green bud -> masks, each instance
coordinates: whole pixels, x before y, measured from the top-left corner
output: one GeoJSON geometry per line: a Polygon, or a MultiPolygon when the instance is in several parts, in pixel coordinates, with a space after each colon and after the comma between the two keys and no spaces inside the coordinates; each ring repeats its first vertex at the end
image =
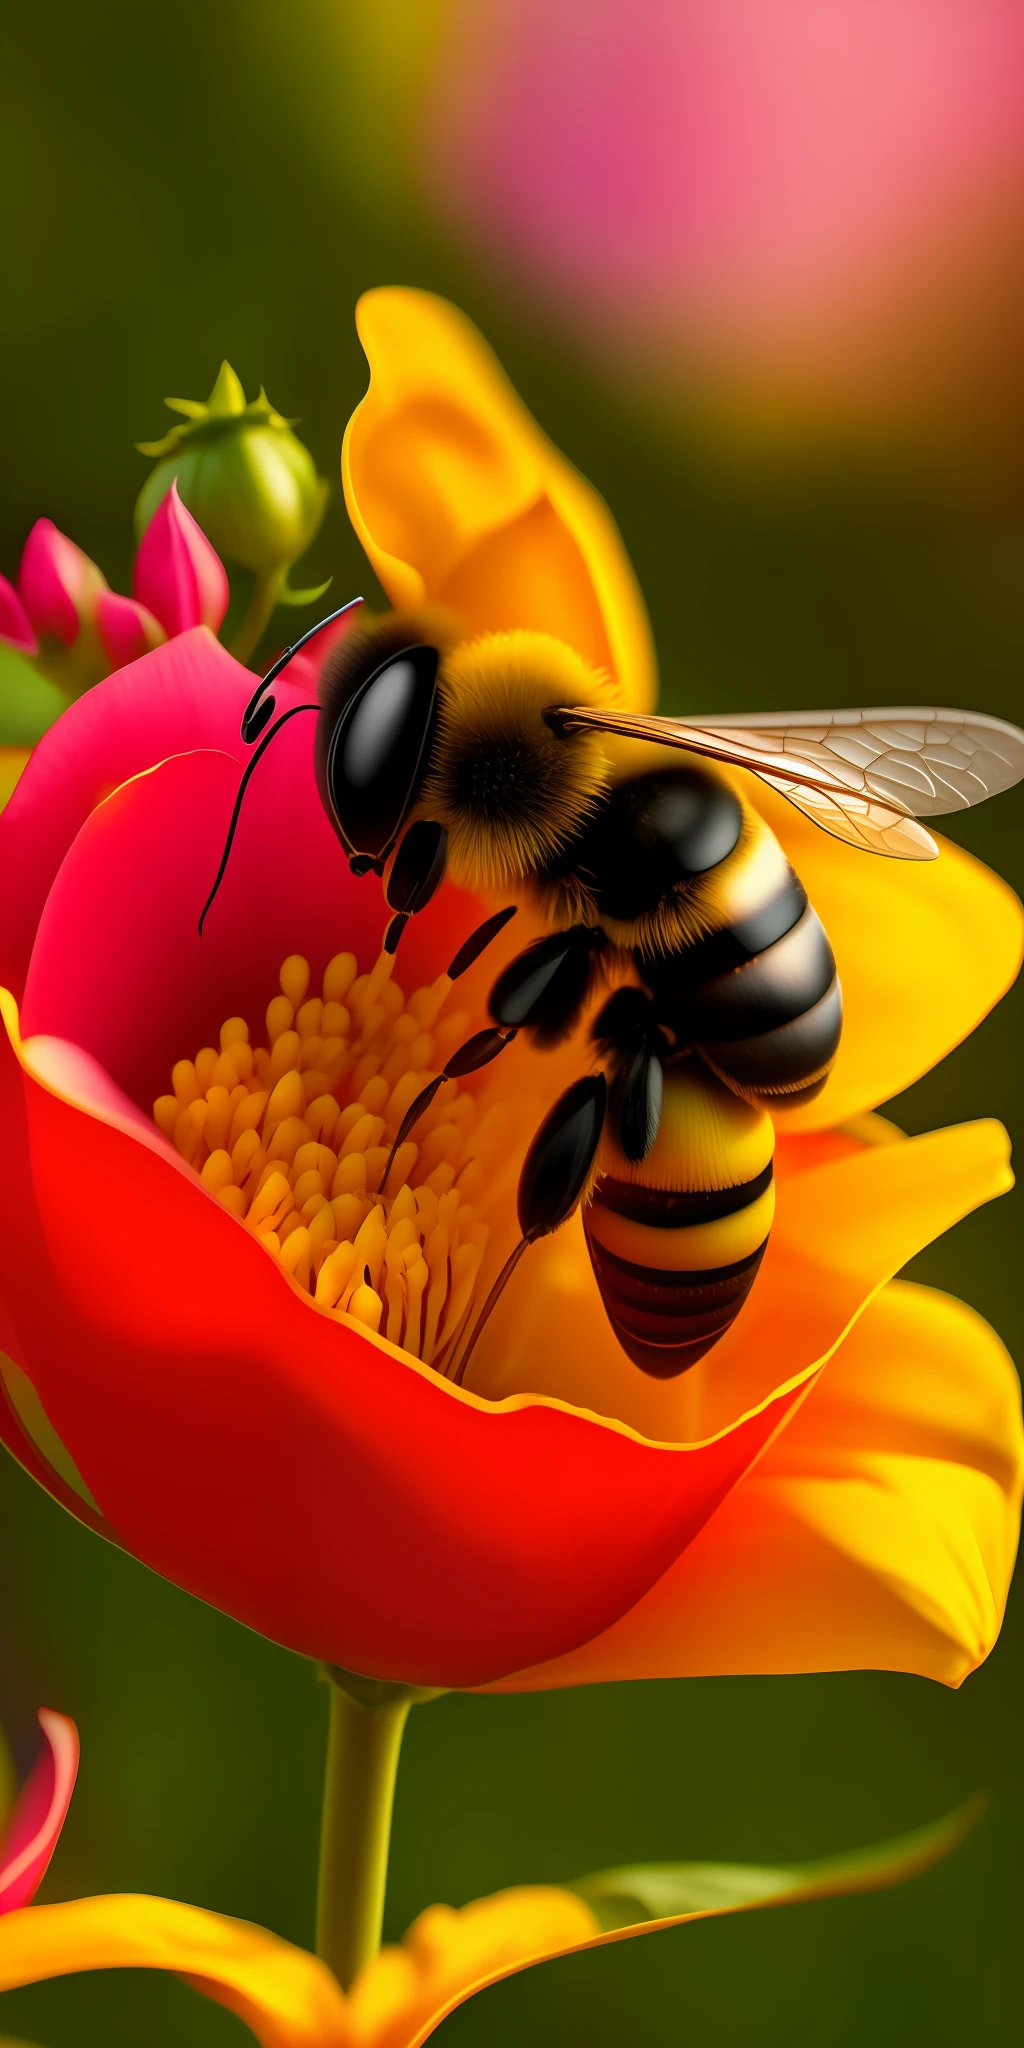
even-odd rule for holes
{"type": "Polygon", "coordinates": [[[141,453],[158,459],[139,496],[134,516],[139,539],[175,478],[180,497],[219,554],[265,580],[284,570],[304,553],[321,526],[329,489],[326,480],[318,477],[312,455],[292,431],[294,425],[271,406],[262,387],[258,399],[247,404],[243,388],[231,366],[224,361],[207,403],[169,398],[165,404],[186,417],[159,442],[137,444],[141,453]]]}

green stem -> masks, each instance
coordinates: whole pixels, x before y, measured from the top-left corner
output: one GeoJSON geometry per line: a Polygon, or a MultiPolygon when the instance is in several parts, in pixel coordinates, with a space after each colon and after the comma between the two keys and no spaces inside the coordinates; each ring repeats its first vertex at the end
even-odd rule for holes
{"type": "Polygon", "coordinates": [[[229,650],[239,662],[246,662],[258,643],[276,606],[284,572],[279,569],[267,576],[255,575],[246,609],[230,644],[229,650]]]}
{"type": "Polygon", "coordinates": [[[353,1681],[358,1699],[330,1671],[330,1720],[321,1835],[317,1921],[317,1951],[347,1991],[361,1968],[376,1956],[380,1949],[394,1792],[402,1737],[409,1709],[417,1695],[411,1688],[353,1681]]]}

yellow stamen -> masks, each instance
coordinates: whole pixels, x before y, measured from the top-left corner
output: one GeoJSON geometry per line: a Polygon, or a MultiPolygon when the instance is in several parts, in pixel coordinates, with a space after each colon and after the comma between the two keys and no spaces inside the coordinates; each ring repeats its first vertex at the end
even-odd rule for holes
{"type": "Polygon", "coordinates": [[[320,995],[310,991],[309,963],[294,954],[280,968],[280,992],[266,1005],[266,1044],[252,1044],[247,1020],[231,1016],[221,1027],[218,1044],[174,1065],[170,1090],[154,1104],[154,1120],[216,1200],[248,1229],[322,1312],[378,1333],[443,1371],[470,1313],[489,1232],[478,1207],[487,1172],[477,1161],[479,1129],[493,1129],[493,1117],[478,1117],[476,1097],[447,1082],[392,1162],[386,1191],[376,1192],[402,1119],[416,1096],[472,1027],[465,1012],[440,1013],[451,986],[446,977],[406,999],[394,979],[394,956],[382,953],[368,974],[360,974],[353,954],[339,954],[327,966],[320,995]]]}

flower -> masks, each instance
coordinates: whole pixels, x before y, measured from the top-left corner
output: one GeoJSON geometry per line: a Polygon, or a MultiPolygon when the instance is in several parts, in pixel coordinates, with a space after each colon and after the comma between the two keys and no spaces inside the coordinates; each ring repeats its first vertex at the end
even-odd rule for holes
{"type": "Polygon", "coordinates": [[[0,638],[17,651],[34,656],[38,651],[38,642],[31,622],[15,587],[5,577],[0,577],[0,638]]]}
{"type": "Polygon", "coordinates": [[[226,613],[229,596],[228,578],[218,555],[194,517],[181,502],[176,481],[172,483],[140,540],[133,571],[133,590],[137,604],[148,607],[170,637],[202,623],[216,633],[226,613]]]}
{"type": "MultiPolygon", "coordinates": [[[[429,1364],[511,1248],[517,1166],[544,1110],[585,1057],[576,1046],[539,1058],[520,1042],[475,1082],[441,1097],[403,1169],[426,1196],[388,1195],[386,1245],[372,1189],[409,1090],[477,1020],[492,977],[530,933],[523,911],[452,992],[442,972],[482,909],[448,887],[411,923],[390,981],[379,890],[349,877],[313,787],[309,723],[293,718],[260,763],[204,940],[196,932],[246,757],[238,727],[252,678],[200,627],[149,653],[75,705],[38,746],[0,822],[0,853],[20,880],[0,905],[0,997],[8,1038],[0,1064],[7,1170],[0,1185],[5,1442],[63,1504],[181,1585],[299,1651],[355,1672],[427,1686],[562,1684],[586,1675],[883,1665],[959,1682],[996,1639],[1016,1542],[1024,1461],[1017,1385],[1002,1345],[971,1311],[925,1290],[885,1284],[923,1244],[1009,1184],[1003,1132],[988,1121],[909,1140],[870,1114],[971,1030],[1017,971],[1022,920],[1013,896],[953,846],[933,865],[880,863],[832,840],[756,784],[750,784],[828,928],[845,990],[847,1027],[834,1073],[816,1103],[779,1117],[777,1221],[757,1287],[728,1337],[678,1383],[647,1381],[621,1355],[599,1304],[578,1220],[528,1255],[475,1354],[468,1387],[456,1387],[429,1364]]],[[[467,634],[521,619],[610,667],[627,703],[650,702],[654,676],[644,613],[609,513],[533,424],[468,322],[426,294],[381,291],[360,305],[372,384],[345,438],[344,471],[352,519],[392,600],[443,606],[467,634]]],[[[286,671],[277,685],[281,710],[301,701],[286,671]]]]}
{"type": "Polygon", "coordinates": [[[79,694],[107,672],[108,664],[97,632],[97,606],[108,585],[98,567],[46,517],[36,521],[24,545],[16,590],[4,578],[0,590],[0,635],[10,646],[33,659],[40,672],[57,683],[69,695],[79,694]]]}
{"type": "MultiPolygon", "coordinates": [[[[161,643],[166,636],[158,619],[138,600],[108,590],[101,595],[97,608],[97,628],[111,670],[125,666],[161,643]]],[[[194,618],[187,623],[198,623],[194,618]]]]}
{"type": "MultiPolygon", "coordinates": [[[[556,308],[586,349],[677,389],[687,375],[800,402],[891,400],[956,412],[995,380],[1008,397],[1008,278],[1017,276],[1021,218],[1020,12],[1009,0],[923,0],[895,9],[873,0],[797,0],[751,7],[750,0],[637,0],[604,6],[581,38],[577,12],[526,0],[479,9],[448,0],[409,46],[401,77],[408,180],[487,265],[556,308]]],[[[369,7],[344,53],[363,110],[354,152],[396,88],[395,66],[380,63],[381,13],[369,7]]]]}
{"type": "Polygon", "coordinates": [[[223,565],[195,519],[182,504],[173,482],[138,547],[133,569],[133,597],[110,591],[99,568],[46,518],[36,521],[23,550],[18,590],[0,577],[0,638],[67,694],[77,694],[176,634],[202,623],[217,631],[227,610],[230,589],[223,565]]]}
{"type": "Polygon", "coordinates": [[[0,1915],[8,1915],[29,1904],[43,1879],[70,1803],[78,1767],[79,1747],[75,1724],[65,1716],[43,1708],[37,1715],[46,1743],[42,1754],[9,1813],[0,1804],[0,1915]]]}
{"type": "Polygon", "coordinates": [[[139,444],[141,453],[159,458],[138,498],[135,521],[140,541],[163,498],[176,481],[182,499],[220,554],[261,576],[284,570],[306,551],[321,526],[328,495],[326,480],[318,478],[311,454],[261,391],[257,399],[246,404],[243,387],[228,362],[223,363],[207,403],[168,399],[168,407],[187,416],[159,442],[139,444]]]}
{"type": "Polygon", "coordinates": [[[949,1819],[896,1841],[822,1862],[784,1870],[711,1864],[667,1865],[605,1872],[565,1886],[518,1886],[456,1909],[436,1904],[420,1914],[399,1945],[385,1947],[362,1971],[346,1996],[325,1963],[253,1924],[161,1898],[128,1895],[82,1899],[20,1912],[0,1927],[0,1992],[81,1970],[127,1967],[173,1970],[200,1993],[235,2011],[265,2048],[420,2048],[454,2009],[491,1984],[553,1957],[708,1917],[888,1886],[911,1877],[949,1853],[978,1816],[973,1802],[949,1819]]]}

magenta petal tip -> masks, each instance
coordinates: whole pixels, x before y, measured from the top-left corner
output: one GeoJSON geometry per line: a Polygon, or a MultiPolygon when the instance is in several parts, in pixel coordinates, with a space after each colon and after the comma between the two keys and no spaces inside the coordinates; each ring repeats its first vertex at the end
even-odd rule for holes
{"type": "Polygon", "coordinates": [[[174,481],[143,534],[134,565],[133,588],[135,599],[153,614],[170,638],[194,626],[205,625],[215,632],[223,620],[229,600],[228,579],[220,558],[180,498],[174,481]]]}
{"type": "Polygon", "coordinates": [[[105,580],[95,564],[46,517],[37,519],[26,540],[19,571],[18,595],[30,623],[39,639],[55,639],[68,648],[77,638],[83,619],[88,617],[98,593],[106,588],[105,580]]]}
{"type": "Polygon", "coordinates": [[[97,602],[96,621],[99,639],[113,669],[124,667],[164,642],[166,636],[163,628],[150,610],[136,600],[108,590],[101,594],[97,602]]]}

